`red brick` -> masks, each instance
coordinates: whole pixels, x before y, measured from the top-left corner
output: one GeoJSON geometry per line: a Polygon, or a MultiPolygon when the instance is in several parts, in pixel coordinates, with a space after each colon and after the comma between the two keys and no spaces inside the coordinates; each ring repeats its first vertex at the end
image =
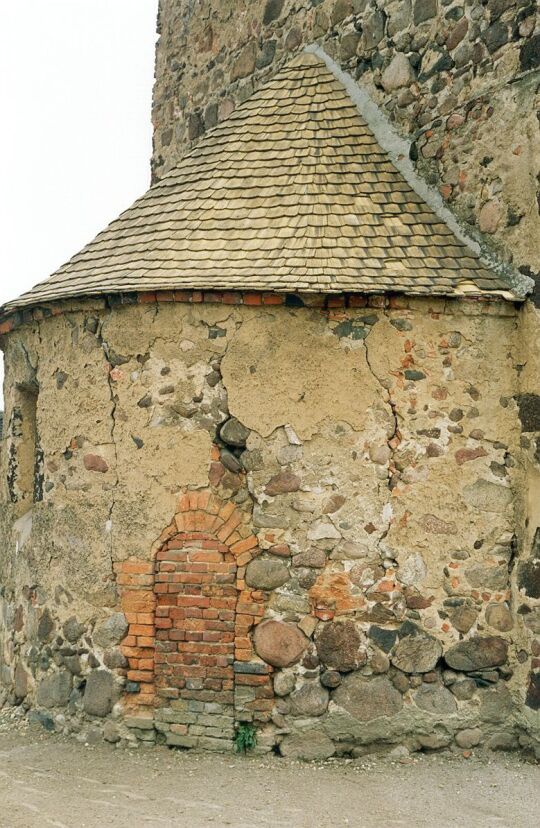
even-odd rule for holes
{"type": "Polygon", "coordinates": [[[221,506],[219,512],[219,516],[226,522],[236,510],[235,503],[229,502],[221,506]]]}
{"type": "Polygon", "coordinates": [[[151,656],[153,649],[133,646],[121,646],[122,652],[127,658],[146,658],[151,656]]]}
{"type": "Polygon", "coordinates": [[[129,670],[127,674],[128,680],[138,682],[153,682],[153,672],[149,671],[129,670]]]}
{"type": "Polygon", "coordinates": [[[250,536],[231,545],[230,549],[235,555],[239,555],[248,551],[255,548],[258,544],[258,540],[255,535],[250,535],[250,536]]]}
{"type": "Polygon", "coordinates": [[[172,619],[168,618],[156,618],[155,623],[156,630],[157,629],[167,629],[171,627],[172,625],[172,619]]]}
{"type": "Polygon", "coordinates": [[[153,647],[155,643],[155,639],[154,636],[137,636],[137,645],[140,647],[153,647]]]}
{"type": "Polygon", "coordinates": [[[327,308],[340,308],[345,306],[345,296],[337,295],[339,296],[332,296],[328,297],[327,302],[327,308]]]}
{"type": "Polygon", "coordinates": [[[244,674],[240,673],[235,675],[235,680],[236,684],[246,686],[269,686],[269,675],[258,675],[244,674]]]}
{"type": "Polygon", "coordinates": [[[366,296],[356,294],[349,297],[348,302],[349,307],[354,308],[363,308],[367,306],[368,302],[366,296]]]}
{"type": "Polygon", "coordinates": [[[235,511],[226,521],[216,534],[219,540],[226,541],[234,531],[236,527],[240,524],[241,518],[239,514],[235,511]]]}
{"type": "Polygon", "coordinates": [[[153,574],[153,563],[150,561],[145,561],[127,560],[118,564],[118,569],[124,573],[145,574],[153,574]]]}
{"type": "Polygon", "coordinates": [[[2,335],[6,334],[10,332],[14,329],[14,323],[12,319],[8,319],[0,323],[0,335],[2,335]]]}
{"type": "Polygon", "coordinates": [[[121,601],[122,609],[126,612],[145,612],[152,611],[154,607],[155,601],[154,593],[146,590],[141,590],[137,591],[126,591],[121,597],[121,601]]]}
{"type": "Polygon", "coordinates": [[[242,304],[242,297],[240,293],[234,292],[223,292],[222,297],[222,302],[225,304],[242,304]]]}
{"type": "Polygon", "coordinates": [[[179,290],[174,290],[174,298],[175,302],[191,302],[191,291],[183,290],[185,291],[179,290]]]}

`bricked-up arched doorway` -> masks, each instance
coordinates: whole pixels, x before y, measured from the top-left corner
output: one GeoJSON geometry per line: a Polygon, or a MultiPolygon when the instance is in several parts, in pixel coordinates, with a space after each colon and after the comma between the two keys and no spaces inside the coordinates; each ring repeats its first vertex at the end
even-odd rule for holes
{"type": "Polygon", "coordinates": [[[231,746],[235,720],[268,721],[272,704],[271,667],[262,663],[253,652],[250,632],[264,615],[266,595],[248,589],[244,582],[245,567],[258,552],[257,539],[251,532],[251,516],[230,502],[225,502],[210,490],[183,494],[173,520],[153,547],[153,561],[145,563],[128,559],[117,566],[122,605],[126,612],[130,626],[123,650],[129,662],[127,677],[132,689],[124,698],[125,707],[138,711],[137,721],[150,715],[156,728],[170,745],[226,749],[231,746]]]}
{"type": "Polygon", "coordinates": [[[156,556],[155,577],[156,609],[155,680],[157,692],[168,698],[172,712],[162,711],[161,717],[171,726],[169,732],[186,738],[171,741],[195,746],[201,737],[231,740],[234,734],[234,652],[237,593],[237,563],[228,546],[206,532],[180,532],[169,540],[156,556]]]}

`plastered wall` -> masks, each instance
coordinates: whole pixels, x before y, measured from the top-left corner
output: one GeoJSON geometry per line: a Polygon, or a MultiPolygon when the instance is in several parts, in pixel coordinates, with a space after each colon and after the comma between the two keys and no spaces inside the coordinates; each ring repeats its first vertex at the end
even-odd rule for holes
{"type": "Polygon", "coordinates": [[[168,693],[137,701],[147,690],[131,677],[134,636],[143,636],[145,671],[153,661],[151,603],[143,609],[145,629],[135,633],[124,602],[125,589],[154,590],[151,561],[181,526],[175,518],[183,492],[211,493],[244,515],[224,538],[247,557],[238,560],[237,586],[245,618],[237,660],[244,683],[235,700],[236,722],[256,722],[262,750],[279,743],[284,754],[306,757],[367,750],[366,745],[405,743],[416,749],[451,745],[457,733],[494,747],[533,746],[538,705],[538,579],[533,526],[537,411],[525,392],[531,360],[524,350],[524,311],[505,303],[356,299],[357,307],[324,308],[324,299],[304,297],[308,306],[157,302],[150,297],[136,304],[108,306],[105,300],[64,306],[57,315],[24,325],[3,338],[6,355],[6,437],[3,444],[0,657],[3,697],[26,704],[51,728],[103,734],[112,741],[155,738],[177,744],[192,708],[168,693]],[[20,442],[13,425],[19,387],[37,385],[38,495],[30,509],[21,506],[17,461],[20,442]],[[259,699],[246,691],[259,681],[266,689],[259,699]]]}

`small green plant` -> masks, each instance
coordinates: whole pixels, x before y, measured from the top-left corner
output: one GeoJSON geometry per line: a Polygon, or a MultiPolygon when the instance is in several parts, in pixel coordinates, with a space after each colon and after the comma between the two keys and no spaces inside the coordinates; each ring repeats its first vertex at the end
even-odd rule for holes
{"type": "Polygon", "coordinates": [[[255,748],[257,743],[257,736],[255,727],[250,723],[240,723],[237,727],[234,739],[235,747],[236,752],[245,754],[255,748]]]}

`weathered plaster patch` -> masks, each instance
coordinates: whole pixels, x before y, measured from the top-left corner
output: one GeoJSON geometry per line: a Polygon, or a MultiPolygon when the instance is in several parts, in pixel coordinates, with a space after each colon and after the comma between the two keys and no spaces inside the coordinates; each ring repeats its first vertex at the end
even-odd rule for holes
{"type": "Polygon", "coordinates": [[[278,427],[290,424],[302,439],[310,439],[325,419],[345,420],[358,432],[366,424],[366,411],[377,402],[377,386],[367,367],[362,351],[347,352],[342,349],[336,339],[327,335],[323,321],[303,311],[298,314],[287,312],[250,317],[231,340],[222,364],[224,382],[229,394],[229,406],[232,413],[248,427],[266,436],[278,427]]]}

